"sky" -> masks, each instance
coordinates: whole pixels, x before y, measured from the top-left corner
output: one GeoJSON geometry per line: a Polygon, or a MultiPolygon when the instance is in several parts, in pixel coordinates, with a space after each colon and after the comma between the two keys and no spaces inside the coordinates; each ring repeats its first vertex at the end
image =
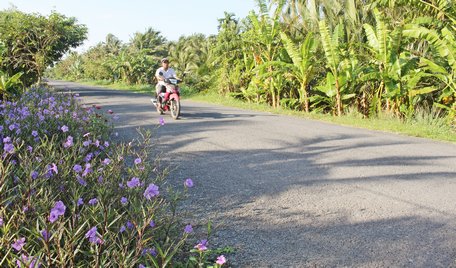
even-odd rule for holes
{"type": "Polygon", "coordinates": [[[54,10],[69,17],[76,17],[79,23],[84,24],[89,28],[88,39],[78,51],[83,51],[99,42],[104,41],[107,34],[112,33],[124,42],[128,42],[135,32],[143,32],[150,27],[161,32],[168,40],[176,40],[183,35],[190,35],[194,33],[201,33],[208,35],[217,33],[218,19],[224,17],[224,11],[234,13],[239,19],[247,16],[250,10],[256,9],[255,0],[173,0],[169,1],[147,0],[34,0],[0,0],[0,10],[15,6],[21,11],[29,13],[37,12],[43,15],[48,15],[54,10]]]}

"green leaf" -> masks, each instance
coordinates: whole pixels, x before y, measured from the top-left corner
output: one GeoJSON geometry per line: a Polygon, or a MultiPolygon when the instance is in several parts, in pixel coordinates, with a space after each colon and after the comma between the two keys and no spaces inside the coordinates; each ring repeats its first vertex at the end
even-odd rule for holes
{"type": "Polygon", "coordinates": [[[436,91],[440,89],[439,88],[433,87],[426,87],[422,88],[414,90],[410,90],[409,93],[409,97],[413,97],[417,95],[419,95],[431,93],[436,91]]]}

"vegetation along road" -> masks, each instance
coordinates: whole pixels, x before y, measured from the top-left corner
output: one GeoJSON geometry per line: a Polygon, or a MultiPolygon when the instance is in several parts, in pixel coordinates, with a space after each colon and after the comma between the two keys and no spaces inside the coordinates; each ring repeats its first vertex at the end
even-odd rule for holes
{"type": "MultiPolygon", "coordinates": [[[[202,226],[211,218],[217,227],[211,240],[212,246],[231,246],[237,251],[230,258],[234,267],[305,266],[431,267],[456,265],[456,145],[378,132],[339,126],[321,122],[184,101],[182,119],[174,121],[167,115],[163,116],[166,124],[157,130],[158,145],[171,165],[180,167],[171,176],[180,182],[185,175],[193,178],[197,191],[184,205],[201,220],[192,224],[202,226]]],[[[86,86],[67,82],[51,82],[56,88],[66,88],[79,93],[88,104],[99,104],[121,116],[115,127],[120,136],[129,139],[137,137],[137,127],[152,129],[158,124],[159,118],[146,95],[86,86]]]]}

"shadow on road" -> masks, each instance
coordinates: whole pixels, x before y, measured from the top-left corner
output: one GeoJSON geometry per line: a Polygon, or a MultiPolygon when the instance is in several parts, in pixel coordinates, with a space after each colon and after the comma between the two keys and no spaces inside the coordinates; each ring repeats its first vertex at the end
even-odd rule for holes
{"type": "MultiPolygon", "coordinates": [[[[203,229],[209,219],[213,219],[217,227],[209,246],[233,246],[238,252],[230,257],[233,267],[360,267],[453,267],[456,259],[456,214],[454,206],[444,207],[426,203],[420,195],[443,185],[455,185],[456,173],[447,163],[456,163],[456,156],[452,150],[436,152],[422,150],[417,153],[409,153],[410,148],[419,148],[423,145],[417,139],[398,137],[380,137],[372,132],[360,130],[353,131],[330,125],[302,120],[282,123],[283,128],[268,126],[271,120],[289,120],[285,117],[202,104],[183,106],[182,120],[174,121],[165,114],[166,125],[156,129],[159,116],[155,113],[147,95],[70,84],[67,88],[76,91],[96,104],[115,98],[105,109],[111,109],[121,116],[116,130],[127,140],[134,138],[138,126],[155,131],[158,150],[169,164],[178,168],[170,174],[170,183],[182,188],[183,178],[193,177],[195,185],[188,200],[183,205],[182,211],[190,212],[187,218],[196,226],[196,239],[204,239],[203,229]],[[296,135],[284,128],[292,124],[303,124],[296,135]],[[265,134],[260,142],[254,135],[265,134]]],[[[454,193],[441,191],[439,198],[444,199],[454,193]]]]}

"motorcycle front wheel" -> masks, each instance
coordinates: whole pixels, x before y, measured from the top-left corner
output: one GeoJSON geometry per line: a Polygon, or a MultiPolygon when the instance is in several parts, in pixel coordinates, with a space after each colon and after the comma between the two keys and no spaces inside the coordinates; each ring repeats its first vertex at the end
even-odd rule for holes
{"type": "Polygon", "coordinates": [[[175,99],[173,99],[170,101],[170,105],[171,115],[173,119],[178,119],[178,118],[180,114],[180,101],[175,99]]]}

